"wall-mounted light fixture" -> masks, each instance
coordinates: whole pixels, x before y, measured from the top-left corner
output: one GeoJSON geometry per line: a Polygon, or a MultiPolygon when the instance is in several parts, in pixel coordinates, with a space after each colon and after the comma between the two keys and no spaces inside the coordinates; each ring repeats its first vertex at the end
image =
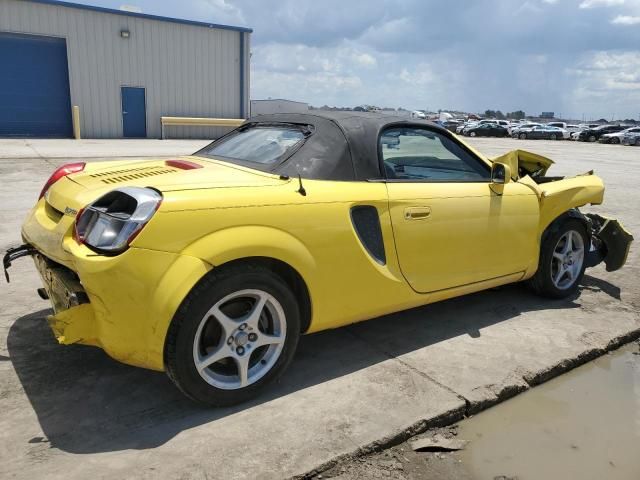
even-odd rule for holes
{"type": "Polygon", "coordinates": [[[126,29],[124,29],[120,31],[120,34],[122,38],[129,38],[130,36],[130,31],[126,29]]]}

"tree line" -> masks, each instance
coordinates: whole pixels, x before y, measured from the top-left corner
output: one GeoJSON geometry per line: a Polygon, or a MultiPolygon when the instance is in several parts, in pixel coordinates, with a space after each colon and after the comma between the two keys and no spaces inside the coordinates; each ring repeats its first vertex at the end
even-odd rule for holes
{"type": "Polygon", "coordinates": [[[513,112],[509,112],[505,114],[499,110],[496,111],[492,110],[487,110],[483,113],[487,118],[506,119],[520,120],[524,119],[526,115],[524,111],[518,110],[513,112]]]}

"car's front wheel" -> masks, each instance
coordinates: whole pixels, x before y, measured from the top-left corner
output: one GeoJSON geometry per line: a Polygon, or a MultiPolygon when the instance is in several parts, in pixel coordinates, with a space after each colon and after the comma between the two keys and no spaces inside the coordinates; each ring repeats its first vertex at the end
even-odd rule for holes
{"type": "Polygon", "coordinates": [[[211,406],[227,406],[245,401],[255,396],[263,387],[277,379],[291,362],[296,349],[300,333],[300,314],[296,300],[290,289],[280,277],[264,267],[251,265],[240,265],[212,270],[190,293],[177,312],[168,333],[165,350],[165,362],[168,375],[181,391],[194,400],[211,406]]]}
{"type": "Polygon", "coordinates": [[[553,298],[565,298],[575,293],[584,274],[586,264],[585,260],[589,245],[587,233],[584,224],[577,219],[569,218],[551,226],[544,236],[542,242],[538,269],[536,273],[529,281],[530,286],[540,295],[553,298]]]}
{"type": "Polygon", "coordinates": [[[469,136],[474,137],[477,135],[475,131],[474,133],[473,131],[469,133],[469,136]]]}
{"type": "Polygon", "coordinates": [[[527,134],[525,133],[521,133],[519,136],[520,139],[523,140],[527,139],[527,134]]]}

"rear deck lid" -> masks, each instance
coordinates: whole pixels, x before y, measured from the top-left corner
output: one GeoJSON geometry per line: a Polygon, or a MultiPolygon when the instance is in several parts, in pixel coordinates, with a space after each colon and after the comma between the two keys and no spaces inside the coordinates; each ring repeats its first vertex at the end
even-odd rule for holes
{"type": "Polygon", "coordinates": [[[167,160],[102,162],[89,163],[83,172],[71,175],[67,178],[90,190],[111,189],[131,185],[157,188],[161,191],[170,191],[211,188],[278,185],[281,181],[278,176],[221,161],[191,157],[181,157],[173,160],[185,161],[192,164],[192,168],[182,168],[167,163],[167,160]]]}

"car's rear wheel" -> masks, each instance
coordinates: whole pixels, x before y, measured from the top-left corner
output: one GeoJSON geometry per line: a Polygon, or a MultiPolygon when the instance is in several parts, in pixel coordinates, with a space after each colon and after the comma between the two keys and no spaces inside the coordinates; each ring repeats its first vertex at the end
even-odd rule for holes
{"type": "Polygon", "coordinates": [[[543,237],[540,254],[539,264],[537,272],[529,281],[530,286],[540,295],[553,298],[565,298],[575,293],[583,276],[586,265],[585,259],[588,251],[588,237],[584,224],[576,219],[570,218],[552,225],[543,237]]]}
{"type": "Polygon", "coordinates": [[[614,144],[618,144],[620,143],[620,139],[617,137],[612,137],[610,141],[610,143],[614,144]]]}
{"type": "Polygon", "coordinates": [[[550,139],[551,140],[555,141],[556,139],[557,141],[557,137],[556,134],[551,134],[550,139]]]}
{"type": "Polygon", "coordinates": [[[471,132],[470,131],[469,136],[474,137],[477,135],[476,132],[471,132]]]}
{"type": "Polygon", "coordinates": [[[212,270],[187,297],[176,314],[169,331],[165,349],[165,362],[168,375],[183,393],[201,403],[214,406],[227,406],[242,402],[255,396],[263,387],[277,379],[291,362],[296,349],[300,332],[300,312],[293,293],[281,278],[264,267],[249,265],[240,265],[212,270]]]}
{"type": "Polygon", "coordinates": [[[588,137],[588,141],[592,143],[595,142],[596,142],[597,139],[596,136],[592,135],[588,137]]]}

